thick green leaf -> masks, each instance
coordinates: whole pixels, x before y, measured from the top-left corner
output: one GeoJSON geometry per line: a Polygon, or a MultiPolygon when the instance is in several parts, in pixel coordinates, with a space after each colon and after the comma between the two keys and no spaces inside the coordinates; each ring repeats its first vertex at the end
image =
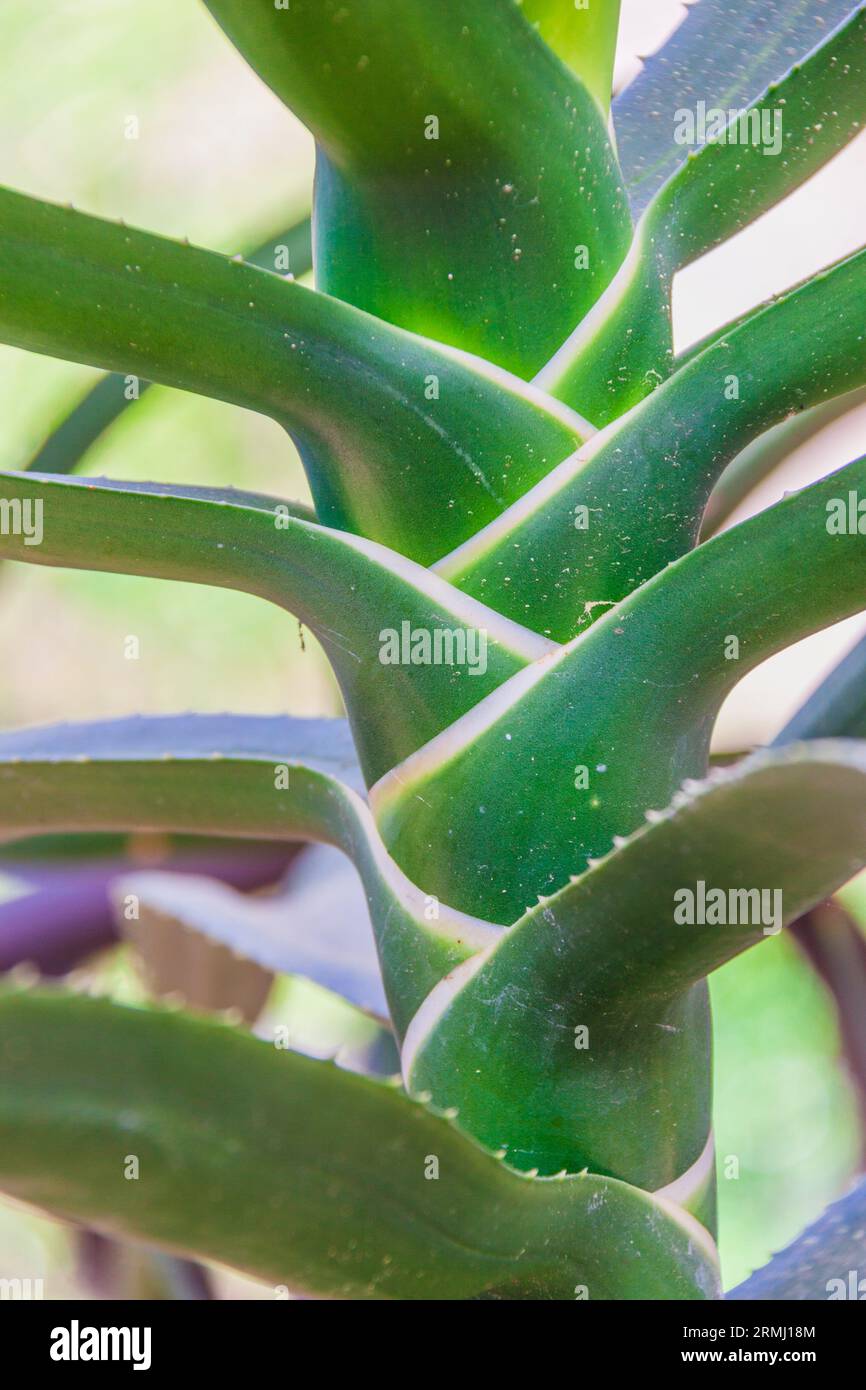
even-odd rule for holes
{"type": "Polygon", "coordinates": [[[747,137],[736,120],[717,141],[711,141],[695,152],[657,194],[647,214],[647,222],[660,229],[667,243],[667,262],[673,269],[685,266],[760,216],[808,179],[863,129],[866,122],[866,8],[862,5],[807,58],[750,105],[750,113],[764,113],[760,139],[755,139],[754,119],[747,137]]]}
{"type": "Polygon", "coordinates": [[[734,109],[721,123],[731,122],[721,135],[700,147],[706,103],[697,118],[684,107],[677,122],[690,145],[689,157],[654,198],[638,226],[629,256],[601,299],[536,378],[536,383],[573,405],[598,426],[606,425],[651,392],[674,367],[670,313],[671,289],[674,273],[754,220],[796,189],[850,141],[866,124],[866,10],[861,9],[802,64],[762,95],[743,117],[734,109]]]}
{"type": "Polygon", "coordinates": [[[658,53],[646,60],[643,70],[613,104],[619,155],[635,215],[643,211],[653,194],[688,156],[689,147],[675,143],[676,111],[695,108],[700,99],[708,108],[741,109],[749,106],[761,92],[824,40],[831,28],[845,19],[856,8],[850,0],[701,0],[690,6],[684,21],[658,53]]]}
{"type": "Polygon", "coordinates": [[[407,880],[385,852],[365,802],[338,777],[352,772],[355,760],[340,742],[335,748],[332,721],[188,716],[36,728],[0,735],[0,835],[11,838],[45,831],[127,829],[323,842],[338,847],[354,861],[365,888],[393,1021],[400,1032],[437,980],[453,966],[494,939],[497,933],[488,924],[453,911],[407,880]]]}
{"type": "Polygon", "coordinates": [[[686,784],[666,812],[647,812],[651,820],[581,876],[527,912],[499,943],[437,986],[408,1029],[404,1050],[404,1075],[411,1090],[431,1092],[436,1105],[458,1107],[461,1125],[491,1146],[505,1146],[510,1163],[547,1172],[588,1166],[649,1188],[671,1182],[697,1164],[686,1186],[706,1179],[710,1153],[699,1163],[709,1132],[709,1028],[703,977],[730,958],[773,934],[845,882],[866,863],[866,743],[818,742],[754,755],[732,769],[718,769],[702,784],[686,784]],[[712,907],[701,910],[701,883],[707,894],[720,889],[724,905],[717,922],[712,907]]]}
{"type": "Polygon", "coordinates": [[[729,335],[713,343],[614,426],[600,434],[483,531],[435,566],[437,572],[502,612],[563,641],[696,543],[710,491],[728,463],[755,437],[789,415],[866,383],[866,334],[859,305],[866,291],[866,248],[754,314],[729,335]]]}
{"type": "Polygon", "coordinates": [[[605,112],[609,111],[620,11],[620,0],[596,0],[591,4],[581,7],[572,0],[516,0],[525,16],[538,30],[544,40],[577,75],[605,112]]]}
{"type": "Polygon", "coordinates": [[[724,697],[747,671],[784,646],[866,607],[866,534],[834,534],[837,507],[849,507],[849,494],[866,494],[866,459],[859,460],[690,552],[621,602],[573,642],[524,670],[378,784],[372,800],[385,841],[410,878],[424,870],[425,882],[448,903],[507,925],[538,896],[556,889],[642,822],[645,808],[666,805],[683,779],[704,776],[712,727],[724,697]],[[454,848],[445,861],[434,852],[445,836],[454,848]]]}
{"type": "Polygon", "coordinates": [[[293,433],[307,468],[318,516],[325,524],[356,531],[428,564],[500,512],[571,451],[587,431],[572,413],[516,378],[383,323],[350,306],[244,263],[9,192],[0,190],[0,340],[16,346],[132,374],[245,406],[275,418],[293,433]],[[432,524],[418,527],[418,516],[427,514],[432,524]]]}
{"type": "Polygon", "coordinates": [[[866,1181],[860,1181],[847,1195],[827,1208],[820,1218],[798,1238],[753,1275],[726,1295],[729,1300],[763,1301],[793,1300],[862,1301],[866,1292],[863,1270],[864,1236],[866,1229],[866,1181]]]}
{"type": "Polygon", "coordinates": [[[718,1265],[707,1232],[674,1206],[620,1183],[589,1174],[545,1182],[521,1176],[395,1088],[274,1047],[212,1022],[180,1014],[122,1008],[108,1001],[37,994],[0,998],[0,1189],[57,1215],[229,1264],[277,1284],[339,1299],[464,1299],[482,1295],[534,1299],[717,1298],[718,1265]],[[126,1177],[132,1156],[138,1159],[138,1180],[126,1177]]]}
{"type": "MultiPolygon", "coordinates": [[[[70,412],[29,460],[25,466],[37,472],[67,473],[75,470],[91,447],[153,383],[138,380],[134,392],[125,374],[111,373],[99,381],[70,412]]],[[[301,276],[312,268],[311,219],[305,218],[274,237],[270,237],[245,259],[266,269],[285,268],[294,276],[301,276]]]]}
{"type": "Polygon", "coordinates": [[[348,6],[337,0],[294,0],[289,9],[276,9],[272,0],[207,0],[209,9],[253,67],[314,132],[319,146],[315,220],[316,276],[319,287],[394,323],[473,352],[525,376],[537,371],[609,282],[625,254],[632,230],[627,201],[601,109],[510,0],[394,0],[368,0],[348,6]]]}
{"type": "Polygon", "coordinates": [[[0,506],[11,519],[7,534],[0,533],[0,557],[53,566],[70,566],[210,584],[252,592],[290,610],[312,629],[323,645],[341,684],[366,777],[373,781],[527,663],[551,648],[549,643],[463,595],[430,572],[377,544],[308,522],[302,508],[257,495],[207,489],[34,475],[28,472],[0,474],[0,506]],[[442,661],[413,662],[404,660],[403,625],[412,633],[456,633],[452,647],[441,646],[442,661]],[[401,651],[390,649],[388,631],[401,637],[401,651]]]}

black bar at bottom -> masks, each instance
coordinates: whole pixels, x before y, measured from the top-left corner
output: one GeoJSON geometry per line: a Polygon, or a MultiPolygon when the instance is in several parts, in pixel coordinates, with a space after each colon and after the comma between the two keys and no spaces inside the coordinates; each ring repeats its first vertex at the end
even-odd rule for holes
{"type": "Polygon", "coordinates": [[[200,1375],[257,1374],[268,1367],[287,1370],[299,1354],[326,1367],[330,1376],[342,1361],[350,1374],[384,1373],[384,1345],[377,1339],[397,1331],[433,1356],[446,1350],[464,1364],[473,1345],[487,1373],[501,1355],[506,1365],[516,1346],[529,1355],[539,1354],[552,1334],[561,1353],[570,1345],[575,1374],[590,1353],[613,1371],[654,1369],[757,1366],[772,1370],[798,1364],[826,1372],[857,1361],[866,1325],[856,1309],[833,1302],[731,1302],[705,1303],[577,1302],[567,1305],[450,1303],[431,1322],[430,1305],[277,1300],[273,1302],[0,1302],[0,1334],[7,1349],[14,1345],[19,1370],[47,1372],[52,1379],[99,1375],[101,1370],[144,1376],[191,1370],[200,1375]]]}

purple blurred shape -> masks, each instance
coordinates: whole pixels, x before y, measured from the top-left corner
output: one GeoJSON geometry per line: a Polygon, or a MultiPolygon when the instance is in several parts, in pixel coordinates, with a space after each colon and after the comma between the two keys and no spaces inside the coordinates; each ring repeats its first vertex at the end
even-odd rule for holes
{"type": "Polygon", "coordinates": [[[244,892],[278,881],[299,847],[291,845],[235,845],[218,849],[176,851],[146,864],[127,855],[72,864],[67,860],[2,862],[0,872],[27,883],[32,891],[0,904],[0,973],[25,962],[34,964],[44,975],[60,975],[74,968],[83,958],[118,941],[107,890],[111,881],[121,874],[147,867],[209,876],[244,892]]]}

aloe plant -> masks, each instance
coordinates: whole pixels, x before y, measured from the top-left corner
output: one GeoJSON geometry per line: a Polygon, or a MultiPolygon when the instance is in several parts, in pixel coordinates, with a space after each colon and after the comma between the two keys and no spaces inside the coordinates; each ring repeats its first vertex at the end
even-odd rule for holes
{"type": "MultiPolygon", "coordinates": [[[[288,609],[317,634],[342,690],[348,722],[189,716],[22,730],[0,736],[0,825],[5,838],[137,830],[335,846],[358,871],[342,907],[331,850],[310,850],[308,888],[253,900],[206,877],[127,869],[113,886],[119,912],[183,924],[269,970],[309,976],[379,1017],[363,1071],[312,1059],[199,1011],[141,1007],[11,984],[0,1000],[0,1189],[67,1219],[240,1268],[282,1287],[345,1298],[718,1298],[707,975],[823,901],[866,864],[866,749],[858,723],[861,659],[779,744],[710,771],[709,740],[723,698],[750,668],[804,636],[866,608],[866,457],[720,533],[734,502],[779,459],[779,426],[796,413],[808,424],[866,385],[866,248],[677,355],[671,337],[673,274],[783,200],[858,133],[866,111],[866,9],[830,0],[786,8],[703,0],[609,110],[619,0],[372,0],[351,7],[332,0],[208,0],[208,9],[243,56],[315,134],[318,158],[313,218],[316,290],[282,274],[7,191],[0,192],[0,340],[16,346],[218,398],[270,415],[292,434],[307,471],[314,507],[235,491],[70,477],[85,447],[121,408],[116,378],[33,469],[3,474],[0,555],[11,560],[175,579],[245,590],[288,609]],[[689,146],[677,135],[717,105],[727,113],[710,139],[689,146]],[[386,1076],[391,1037],[400,1045],[400,1077],[386,1076]],[[363,942],[369,914],[379,965],[363,942]]],[[[823,1264],[820,1234],[785,1255],[782,1292],[844,1276],[854,1226],[835,1219],[823,1264]]]]}

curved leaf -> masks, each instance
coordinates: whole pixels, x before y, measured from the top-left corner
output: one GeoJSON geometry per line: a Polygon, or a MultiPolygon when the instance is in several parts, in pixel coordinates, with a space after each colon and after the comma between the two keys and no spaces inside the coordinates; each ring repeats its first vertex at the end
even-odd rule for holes
{"type": "Polygon", "coordinates": [[[709,1023],[702,980],[706,974],[800,916],[866,865],[866,743],[818,742],[751,756],[733,768],[715,770],[703,784],[687,784],[665,812],[647,811],[651,820],[574,881],[529,910],[501,941],[437,986],[406,1032],[403,1072],[410,1090],[430,1092],[437,1105],[459,1108],[461,1124],[486,1143],[505,1146],[510,1163],[547,1172],[588,1166],[649,1188],[671,1182],[701,1160],[709,1130],[709,1023]]]}
{"type": "Polygon", "coordinates": [[[436,565],[435,571],[505,614],[541,629],[562,641],[696,543],[709,494],[725,467],[751,440],[795,410],[802,410],[866,383],[866,335],[858,305],[866,289],[865,248],[750,317],[728,335],[711,344],[619,422],[602,432],[475,537],[436,565]]]}
{"type": "Polygon", "coordinates": [[[707,108],[741,109],[750,105],[756,96],[825,38],[829,30],[856,9],[851,0],[706,0],[690,6],[684,21],[660,50],[646,61],[642,71],[613,104],[619,155],[635,216],[643,211],[656,189],[686,160],[689,147],[675,144],[675,123],[677,110],[693,108],[698,100],[705,100],[707,108]]]}
{"type": "Polygon", "coordinates": [[[598,426],[605,425],[646,396],[677,364],[673,357],[669,306],[674,273],[760,216],[805,182],[866,125],[866,9],[862,8],[803,63],[763,95],[740,120],[737,112],[721,136],[697,149],[692,142],[690,156],[655,197],[638,226],[630,254],[602,298],[536,378],[537,384],[576,406],[598,426]]]}
{"type": "Polygon", "coordinates": [[[341,684],[366,777],[374,780],[551,644],[503,618],[401,556],[348,533],[321,527],[305,519],[303,508],[255,495],[208,489],[12,473],[0,475],[0,518],[11,518],[0,531],[0,557],[53,566],[70,566],[210,584],[254,593],[288,609],[310,627],[322,643],[341,684]],[[413,633],[456,633],[450,647],[441,638],[441,661],[413,662],[411,642],[402,642],[404,627],[413,633]]]}
{"type": "Polygon", "coordinates": [[[510,1171],[445,1121],[392,1087],[268,1045],[215,1023],[178,1014],[127,1009],[103,1000],[35,995],[0,998],[0,1187],[12,1196],[96,1227],[218,1260],[275,1283],[325,1296],[360,1299],[463,1299],[485,1294],[511,1298],[572,1299],[581,1284],[592,1298],[704,1298],[718,1296],[718,1268],[707,1232],[674,1207],[618,1182],[588,1174],[557,1181],[534,1181],[510,1171]],[[126,1180],[124,1168],[130,1154],[139,1160],[138,1181],[126,1180]],[[432,1156],[438,1162],[438,1181],[427,1181],[432,1156]]]}
{"type": "MultiPolygon", "coordinates": [[[[67,473],[75,470],[91,447],[129,407],[136,403],[152,383],[138,380],[135,394],[131,394],[126,376],[119,373],[110,373],[95,384],[23,466],[37,472],[67,473]]],[[[305,275],[312,267],[311,224],[308,216],[267,240],[245,258],[250,263],[270,270],[282,264],[295,276],[305,275]]]]}
{"type": "Polygon", "coordinates": [[[364,0],[364,4],[342,5],[336,0],[294,0],[289,9],[276,8],[271,0],[207,0],[209,10],[257,72],[312,130],[318,143],[315,226],[316,276],[320,288],[398,325],[474,352],[525,377],[537,370],[609,282],[625,253],[632,230],[626,197],[601,110],[578,79],[565,67],[510,0],[442,0],[364,0]],[[581,245],[589,252],[586,267],[576,268],[581,245]]]}
{"type": "Polygon", "coordinates": [[[308,472],[317,513],[324,523],[360,533],[428,563],[499,512],[570,451],[586,431],[573,414],[514,377],[374,319],[351,306],[244,263],[3,190],[0,194],[0,339],[15,346],[125,372],[241,405],[271,416],[292,432],[308,472]],[[427,512],[437,524],[419,528],[417,518],[427,512]]]}
{"type": "Polygon", "coordinates": [[[801,185],[866,126],[866,6],[862,5],[806,59],[749,105],[750,113],[763,113],[766,121],[758,139],[740,137],[755,134],[755,121],[743,131],[735,120],[716,141],[710,141],[688,158],[656,196],[646,218],[665,236],[669,268],[682,268],[756,219],[801,185]]]}
{"type": "Polygon", "coordinates": [[[684,779],[704,776],[712,727],[724,697],[747,671],[784,646],[866,607],[866,537],[855,528],[836,535],[835,518],[851,494],[866,493],[866,459],[861,459],[697,548],[655,576],[568,645],[518,674],[379,783],[371,796],[382,835],[410,878],[424,869],[426,883],[446,901],[493,920],[509,924],[539,895],[554,891],[609,847],[614,836],[633,832],[648,806],[665,806],[684,779]],[[454,847],[446,862],[431,851],[446,833],[454,847]]]}
{"type": "Polygon", "coordinates": [[[364,883],[393,1021],[399,1031],[437,980],[458,962],[495,938],[495,928],[439,904],[407,879],[384,850],[365,802],[338,777],[353,774],[354,758],[345,745],[345,726],[339,721],[227,716],[143,718],[22,730],[0,736],[0,834],[9,837],[74,828],[80,831],[118,828],[322,842],[336,846],[353,860],[364,883]]]}

